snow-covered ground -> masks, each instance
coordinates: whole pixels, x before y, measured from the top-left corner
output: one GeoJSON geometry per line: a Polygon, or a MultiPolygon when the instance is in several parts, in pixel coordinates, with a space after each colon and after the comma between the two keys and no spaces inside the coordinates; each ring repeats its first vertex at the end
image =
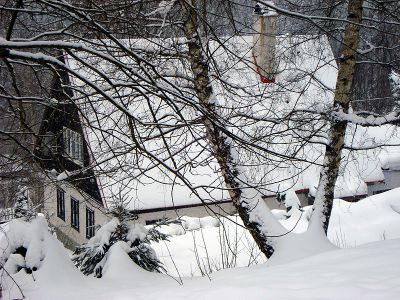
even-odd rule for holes
{"type": "Polygon", "coordinates": [[[339,250],[325,253],[284,265],[268,267],[264,265],[248,268],[242,268],[226,270],[213,274],[210,278],[204,277],[184,280],[184,285],[180,285],[170,278],[138,269],[118,248],[114,249],[112,267],[102,279],[86,278],[75,271],[68,261],[60,260],[50,262],[56,265],[37,272],[36,282],[30,281],[22,286],[28,299],[52,300],[57,299],[73,300],[130,299],[222,299],[331,299],[398,299],[400,292],[400,240],[390,240],[371,244],[352,249],[339,250]]]}
{"type": "MultiPolygon", "coordinates": [[[[171,234],[170,243],[161,243],[152,245],[165,265],[169,273],[175,276],[194,276],[210,273],[210,269],[215,270],[229,267],[254,265],[265,262],[265,257],[259,252],[255,243],[248,232],[235,223],[242,224],[240,218],[230,216],[229,220],[221,219],[222,226],[213,227],[211,221],[206,219],[185,218],[182,226],[177,225],[163,226],[160,230],[164,233],[171,234]],[[185,230],[185,228],[192,229],[198,230],[185,230]]],[[[334,203],[334,207],[331,218],[328,236],[332,243],[341,248],[355,247],[366,243],[388,239],[400,238],[400,188],[388,192],[370,197],[356,203],[352,203],[337,199],[334,203]]],[[[306,231],[311,210],[311,206],[304,208],[303,212],[296,210],[287,220],[283,210],[273,210],[274,214],[289,231],[294,228],[293,232],[300,233],[306,231]]]]}
{"type": "MultiPolygon", "coordinates": [[[[263,259],[254,248],[251,240],[245,231],[226,222],[225,226],[219,226],[211,219],[202,220],[186,218],[183,227],[171,226],[162,230],[173,234],[169,243],[155,247],[172,275],[176,267],[182,275],[188,276],[198,274],[198,265],[202,267],[203,272],[228,266],[247,265],[250,257],[260,264],[249,267],[238,267],[211,273],[203,277],[189,277],[175,278],[162,274],[150,273],[139,268],[130,260],[121,244],[112,245],[102,279],[84,276],[74,267],[62,245],[47,232],[44,220],[39,218],[35,221],[31,230],[24,233],[20,223],[18,233],[8,238],[11,245],[21,243],[29,247],[29,238],[35,235],[37,240],[27,258],[27,265],[39,268],[31,274],[27,274],[22,270],[18,272],[10,270],[14,279],[19,283],[27,299],[39,300],[68,299],[80,300],[103,299],[214,299],[312,299],[398,299],[400,294],[400,200],[398,196],[400,188],[351,204],[338,200],[335,203],[329,235],[331,241],[344,248],[339,248],[303,259],[281,264],[262,263],[263,259]],[[228,251],[221,241],[228,238],[232,249],[228,251]],[[174,265],[169,256],[173,256],[174,265]]],[[[297,211],[288,219],[284,220],[283,213],[276,210],[275,214],[290,229],[297,224],[295,231],[300,232],[306,228],[309,208],[302,213],[297,211]]],[[[20,292],[9,277],[3,272],[3,299],[16,299],[21,298],[20,292]]],[[[3,241],[0,247],[5,248],[7,244],[3,241]]]]}

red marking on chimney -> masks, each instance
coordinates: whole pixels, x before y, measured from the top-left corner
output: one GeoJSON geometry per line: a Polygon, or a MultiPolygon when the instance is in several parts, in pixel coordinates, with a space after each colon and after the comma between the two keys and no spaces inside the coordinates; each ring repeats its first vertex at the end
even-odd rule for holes
{"type": "Polygon", "coordinates": [[[260,76],[261,82],[266,84],[275,83],[275,78],[269,79],[261,75],[261,72],[256,60],[255,55],[254,57],[254,53],[252,53],[252,57],[255,65],[256,67],[256,71],[259,76],[260,76]]]}

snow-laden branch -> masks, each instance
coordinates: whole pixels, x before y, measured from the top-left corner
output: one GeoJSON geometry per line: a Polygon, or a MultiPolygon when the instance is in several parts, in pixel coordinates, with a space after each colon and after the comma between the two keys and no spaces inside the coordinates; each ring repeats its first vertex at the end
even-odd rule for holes
{"type": "Polygon", "coordinates": [[[400,125],[400,111],[395,111],[384,116],[376,116],[370,115],[366,117],[363,117],[354,113],[346,113],[341,110],[332,112],[332,117],[337,120],[344,121],[354,124],[370,127],[375,127],[389,124],[396,125],[400,125]]]}

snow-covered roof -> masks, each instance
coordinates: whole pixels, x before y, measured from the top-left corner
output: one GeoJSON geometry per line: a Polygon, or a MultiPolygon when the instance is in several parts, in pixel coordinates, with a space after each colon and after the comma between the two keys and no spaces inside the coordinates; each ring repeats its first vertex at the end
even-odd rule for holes
{"type": "MultiPolygon", "coordinates": [[[[363,147],[370,150],[363,150],[355,151],[343,150],[343,161],[335,189],[335,198],[341,198],[362,195],[367,195],[367,185],[371,183],[382,182],[385,178],[382,170],[389,166],[396,167],[395,162],[387,160],[389,157],[398,158],[400,154],[400,149],[399,145],[400,139],[398,135],[396,126],[387,125],[379,127],[364,128],[359,126],[355,126],[349,125],[346,138],[346,145],[352,146],[356,148],[363,147]],[[394,146],[377,147],[384,144],[394,146]]],[[[299,179],[293,187],[295,190],[302,189],[309,189],[311,194],[314,195],[318,183],[320,167],[313,165],[310,169],[301,174],[299,179]]],[[[320,158],[319,162],[323,161],[320,158]]]]}
{"type": "Polygon", "coordinates": [[[400,171],[400,151],[399,151],[395,153],[393,153],[385,154],[380,157],[382,170],[383,169],[386,170],[396,171],[400,171]]]}
{"type": "MultiPolygon", "coordinates": [[[[165,120],[162,125],[175,125],[182,121],[177,116],[177,111],[190,122],[201,116],[192,107],[193,103],[184,103],[174,94],[176,86],[186,93],[183,83],[174,76],[184,77],[190,73],[188,66],[180,60],[167,60],[157,63],[157,73],[166,81],[154,83],[171,92],[168,96],[176,102],[172,104],[149,85],[129,85],[119,70],[112,69],[104,62],[97,63],[96,68],[105,74],[115,75],[112,81],[122,84],[118,91],[110,89],[107,82],[95,77],[92,71],[70,58],[69,63],[71,67],[102,87],[104,92],[118,103],[118,108],[98,96],[91,96],[91,104],[81,97],[82,111],[86,113],[86,131],[93,155],[98,164],[96,169],[103,186],[103,191],[107,201],[119,198],[131,200],[130,207],[137,210],[200,204],[202,200],[209,203],[228,199],[215,159],[211,156],[201,125],[189,127],[183,125],[178,134],[168,135],[169,151],[175,155],[173,162],[160,135],[152,140],[144,137],[156,136],[153,128],[145,126],[154,122],[154,118],[165,120]],[[136,133],[140,139],[141,150],[120,133],[130,131],[128,122],[119,111],[124,110],[134,116],[139,125],[136,133]],[[173,170],[183,174],[181,178],[174,175],[173,170]],[[143,95],[137,98],[137,91],[143,95]],[[134,154],[139,151],[140,158],[134,154]],[[159,161],[154,164],[155,156],[159,161]],[[101,170],[108,170],[105,175],[101,170]]],[[[258,74],[252,69],[252,36],[238,36],[227,40],[223,47],[216,43],[210,46],[214,59],[211,77],[217,74],[222,81],[213,81],[215,102],[230,113],[237,111],[251,115],[255,118],[277,107],[280,113],[290,111],[293,107],[305,109],[324,109],[332,103],[337,71],[328,40],[325,36],[283,36],[277,38],[278,73],[275,84],[266,85],[260,82],[258,74]],[[243,106],[243,99],[249,102],[249,106],[243,106]]],[[[266,195],[291,189],[314,189],[318,183],[319,171],[318,163],[323,160],[323,146],[315,145],[304,150],[309,163],[285,163],[276,167],[264,166],[263,170],[249,170],[249,178],[263,178],[262,193],[266,195]]],[[[371,161],[371,154],[365,154],[366,159],[355,158],[348,160],[338,184],[336,193],[338,197],[356,194],[365,194],[366,187],[364,181],[378,181],[384,178],[376,157],[371,161]]],[[[175,44],[168,40],[132,40],[124,42],[133,49],[156,52],[160,48],[175,44]]],[[[371,138],[366,137],[372,132],[357,127],[350,144],[360,135],[357,146],[382,137],[382,132],[373,133],[371,138]]],[[[226,124],[230,131],[242,135],[256,129],[250,125],[240,128],[240,118],[231,117],[236,124],[226,124]]],[[[284,141],[285,137],[278,137],[271,141],[284,141]]],[[[85,85],[78,81],[74,84],[85,85]]]]}

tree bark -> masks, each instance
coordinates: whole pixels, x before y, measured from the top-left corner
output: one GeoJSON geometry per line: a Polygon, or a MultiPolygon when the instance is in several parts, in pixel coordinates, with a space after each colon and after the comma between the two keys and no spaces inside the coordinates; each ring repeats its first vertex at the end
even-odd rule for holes
{"type": "Polygon", "coordinates": [[[315,229],[322,228],[327,233],[334,197],[334,189],[337,178],[342,156],[342,151],[344,144],[347,125],[347,121],[335,117],[335,112],[339,112],[348,113],[351,100],[351,92],[356,63],[356,56],[359,37],[360,25],[362,18],[363,10],[362,6],[363,0],[349,0],[348,9],[347,24],[345,30],[342,51],[339,61],[340,61],[334,99],[331,124],[328,133],[328,144],[326,147],[325,156],[322,169],[320,175],[320,179],[313,208],[313,213],[310,222],[309,229],[315,229]]]}
{"type": "Polygon", "coordinates": [[[190,63],[194,78],[194,87],[199,102],[206,112],[206,114],[203,119],[207,138],[211,147],[213,154],[219,165],[224,181],[234,205],[245,226],[249,230],[261,251],[269,258],[273,254],[275,244],[273,238],[269,237],[273,234],[281,234],[286,231],[274,217],[262,199],[251,199],[245,196],[244,182],[240,178],[241,173],[233,155],[230,141],[223,131],[221,127],[217,125],[216,118],[218,114],[217,108],[213,100],[213,90],[209,75],[209,66],[207,62],[206,54],[202,46],[202,41],[199,30],[198,13],[195,8],[195,1],[185,1],[180,1],[184,26],[184,30],[187,41],[190,63]]]}

